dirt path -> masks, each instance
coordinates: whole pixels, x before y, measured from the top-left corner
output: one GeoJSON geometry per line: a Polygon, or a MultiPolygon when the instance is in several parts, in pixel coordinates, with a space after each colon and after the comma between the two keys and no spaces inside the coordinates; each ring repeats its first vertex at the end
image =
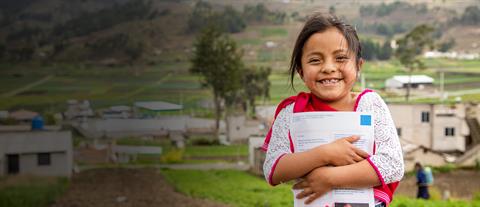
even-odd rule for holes
{"type": "Polygon", "coordinates": [[[96,169],[88,170],[76,175],[72,178],[71,184],[67,192],[51,207],[135,207],[154,206],[197,207],[227,207],[225,205],[203,200],[191,198],[177,192],[166,182],[157,169],[148,168],[142,169],[133,169],[111,168],[109,169],[96,169]]]}
{"type": "MultiPolygon", "coordinates": [[[[451,197],[465,199],[469,200],[472,199],[474,193],[480,192],[480,171],[472,171],[458,170],[454,172],[434,174],[434,183],[433,188],[435,188],[441,196],[447,191],[449,191],[451,197]]],[[[395,194],[399,194],[414,198],[416,195],[417,188],[416,185],[416,179],[414,176],[410,176],[404,178],[401,182],[395,194]]]]}
{"type": "Polygon", "coordinates": [[[42,84],[46,82],[55,77],[54,75],[49,75],[39,80],[29,84],[22,87],[6,93],[0,95],[3,97],[7,98],[28,90],[34,87],[42,84]]]}

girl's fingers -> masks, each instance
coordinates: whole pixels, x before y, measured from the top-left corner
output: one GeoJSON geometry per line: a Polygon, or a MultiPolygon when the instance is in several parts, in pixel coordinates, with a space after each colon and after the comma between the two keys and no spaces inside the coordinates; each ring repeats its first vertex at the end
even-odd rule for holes
{"type": "Polygon", "coordinates": [[[318,193],[313,193],[312,195],[308,197],[308,198],[305,202],[305,204],[309,204],[315,200],[316,199],[320,197],[322,195],[318,193]]]}
{"type": "Polygon", "coordinates": [[[352,136],[345,138],[348,142],[352,143],[358,140],[359,138],[360,137],[353,135],[355,136],[352,136]]]}
{"type": "Polygon", "coordinates": [[[310,195],[311,193],[312,195],[313,190],[312,192],[311,188],[305,188],[303,191],[298,194],[297,194],[296,198],[299,199],[301,199],[310,195]]]}
{"type": "Polygon", "coordinates": [[[368,158],[369,156],[370,155],[366,152],[358,148],[355,147],[353,148],[357,155],[358,155],[364,158],[368,158]]]}
{"type": "Polygon", "coordinates": [[[361,157],[356,154],[355,154],[353,158],[355,162],[359,162],[365,159],[361,157]]]}
{"type": "Polygon", "coordinates": [[[309,187],[308,183],[305,181],[301,181],[299,182],[295,184],[294,184],[292,188],[295,189],[303,189],[309,187]]]}

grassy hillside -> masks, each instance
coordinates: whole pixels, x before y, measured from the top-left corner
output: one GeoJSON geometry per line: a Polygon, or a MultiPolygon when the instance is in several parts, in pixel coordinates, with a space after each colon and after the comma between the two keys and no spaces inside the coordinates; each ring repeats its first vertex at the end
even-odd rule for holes
{"type": "MultiPolygon", "coordinates": [[[[129,6],[128,0],[105,1],[78,0],[66,2],[54,0],[24,1],[0,6],[0,109],[7,110],[22,108],[43,111],[63,110],[67,99],[90,99],[94,108],[99,108],[122,104],[130,104],[135,101],[163,100],[185,105],[185,110],[180,113],[211,117],[211,111],[200,107],[198,102],[211,100],[211,90],[201,87],[198,76],[189,73],[191,53],[196,32],[189,32],[189,19],[197,1],[190,0],[180,1],[162,0],[129,6]],[[16,56],[11,60],[7,50],[14,50],[16,56]]],[[[287,71],[292,48],[305,16],[314,11],[328,11],[333,7],[336,14],[349,20],[357,26],[361,38],[368,37],[380,42],[388,37],[377,32],[379,24],[394,25],[400,22],[444,22],[454,16],[460,16],[466,7],[472,5],[475,1],[463,1],[452,7],[452,1],[410,1],[378,17],[376,12],[381,8],[392,7],[394,1],[348,1],[337,3],[333,1],[292,1],[288,3],[273,0],[264,2],[262,11],[270,15],[259,21],[248,21],[243,31],[230,34],[243,49],[246,66],[266,66],[272,68],[270,99],[258,104],[273,104],[304,89],[298,81],[295,91],[289,88],[287,71]],[[360,8],[373,8],[374,14],[360,14],[360,8]],[[284,14],[283,23],[275,23],[273,17],[284,14]],[[360,19],[365,27],[361,30],[360,19]]],[[[456,73],[447,77],[446,83],[460,89],[454,84],[465,83],[464,91],[478,86],[470,84],[478,82],[479,78],[469,73],[478,73],[480,64],[476,61],[441,60],[427,60],[428,70],[418,72],[432,75],[438,81],[438,69],[456,73]]],[[[367,87],[380,90],[384,87],[384,81],[392,75],[405,73],[396,60],[383,62],[369,61],[364,66],[363,72],[366,77],[367,87]]],[[[476,40],[476,26],[460,26],[449,28],[438,38],[457,37],[455,49],[469,49],[476,40]],[[464,33],[452,32],[460,28],[464,33]],[[464,40],[471,41],[467,45],[464,40]]],[[[230,6],[246,19],[245,8],[259,7],[258,1],[251,0],[239,1],[226,1],[208,0],[215,12],[223,12],[226,6],[230,6]]],[[[474,94],[460,95],[469,100],[478,100],[480,96],[474,94]]],[[[403,34],[396,33],[394,38],[403,34]]]]}

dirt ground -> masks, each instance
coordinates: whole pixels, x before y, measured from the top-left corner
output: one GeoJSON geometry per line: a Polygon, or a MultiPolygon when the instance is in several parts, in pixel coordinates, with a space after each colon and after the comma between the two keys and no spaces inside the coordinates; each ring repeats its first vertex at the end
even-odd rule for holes
{"type": "Polygon", "coordinates": [[[227,207],[225,205],[203,200],[190,198],[175,191],[164,179],[157,169],[138,169],[112,168],[110,169],[95,169],[82,172],[73,176],[71,184],[67,192],[52,205],[52,207],[133,207],[155,206],[196,207],[227,207]]]}
{"type": "MultiPolygon", "coordinates": [[[[480,171],[475,171],[457,170],[453,172],[434,174],[434,182],[433,189],[439,193],[442,198],[449,192],[451,198],[465,199],[470,200],[476,192],[480,192],[480,171]]],[[[395,194],[405,195],[414,198],[416,195],[417,188],[416,185],[416,180],[415,176],[404,177],[404,178],[401,182],[395,194]]]]}

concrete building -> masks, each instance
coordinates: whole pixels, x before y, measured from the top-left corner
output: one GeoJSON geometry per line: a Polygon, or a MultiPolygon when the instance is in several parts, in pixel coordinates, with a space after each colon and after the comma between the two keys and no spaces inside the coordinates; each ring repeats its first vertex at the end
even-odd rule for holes
{"type": "Polygon", "coordinates": [[[405,171],[410,171],[414,170],[414,166],[417,162],[431,166],[436,166],[434,167],[442,166],[450,162],[453,162],[452,157],[447,154],[432,150],[422,146],[406,144],[402,142],[402,149],[404,152],[404,157],[405,171]]]}
{"type": "Polygon", "coordinates": [[[37,112],[35,112],[23,109],[19,109],[21,110],[14,111],[10,113],[8,117],[13,119],[21,123],[22,124],[30,124],[33,118],[39,115],[37,112]]]}
{"type": "Polygon", "coordinates": [[[68,104],[67,109],[64,113],[64,117],[68,120],[76,119],[85,120],[85,119],[90,117],[94,117],[94,113],[92,109],[91,110],[90,102],[87,100],[80,101],[74,100],[68,100],[67,103],[68,104]]]}
{"type": "Polygon", "coordinates": [[[250,171],[258,175],[263,175],[263,164],[265,160],[266,153],[261,150],[261,148],[264,142],[265,137],[261,136],[253,136],[248,139],[249,153],[249,161],[250,171]]]}
{"type": "Polygon", "coordinates": [[[73,153],[72,136],[69,131],[31,131],[29,132],[20,132],[0,133],[0,176],[18,174],[27,174],[49,176],[63,176],[70,177],[73,169],[73,153]]]}
{"type": "Polygon", "coordinates": [[[264,125],[259,121],[257,120],[247,120],[245,116],[232,116],[227,119],[228,123],[228,142],[233,143],[247,142],[248,138],[253,135],[265,135],[268,129],[265,129],[264,125]]]}
{"type": "Polygon", "coordinates": [[[465,120],[465,106],[462,104],[457,104],[452,106],[429,104],[388,104],[389,108],[396,126],[400,139],[412,144],[425,147],[438,152],[464,152],[466,149],[466,138],[469,134],[469,130],[465,120]]]}
{"type": "Polygon", "coordinates": [[[121,106],[112,106],[106,109],[102,110],[101,111],[100,113],[102,118],[105,119],[125,119],[130,118],[133,116],[133,112],[131,107],[127,106],[119,105],[121,106]]]}

